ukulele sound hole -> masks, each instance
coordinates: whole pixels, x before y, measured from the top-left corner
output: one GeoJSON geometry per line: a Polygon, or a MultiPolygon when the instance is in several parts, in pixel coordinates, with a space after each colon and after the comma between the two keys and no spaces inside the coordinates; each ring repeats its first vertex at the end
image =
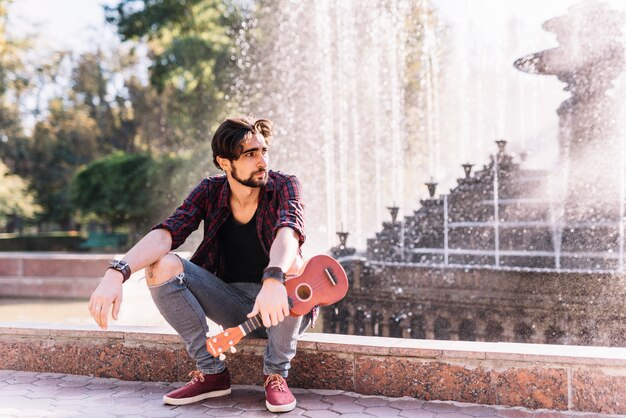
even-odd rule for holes
{"type": "Polygon", "coordinates": [[[300,284],[296,289],[296,295],[299,300],[303,302],[305,302],[311,299],[312,295],[312,290],[310,286],[306,284],[300,284]]]}

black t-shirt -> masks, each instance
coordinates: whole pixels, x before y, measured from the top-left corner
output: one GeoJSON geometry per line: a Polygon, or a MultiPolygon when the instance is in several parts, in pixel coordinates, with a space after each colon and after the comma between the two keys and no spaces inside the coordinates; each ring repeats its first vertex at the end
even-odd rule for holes
{"type": "Polygon", "coordinates": [[[247,224],[241,224],[236,221],[231,213],[218,232],[219,246],[224,256],[225,266],[224,277],[219,277],[227,283],[237,282],[245,282],[260,283],[263,271],[269,262],[269,258],[263,250],[256,229],[257,212],[247,224]]]}

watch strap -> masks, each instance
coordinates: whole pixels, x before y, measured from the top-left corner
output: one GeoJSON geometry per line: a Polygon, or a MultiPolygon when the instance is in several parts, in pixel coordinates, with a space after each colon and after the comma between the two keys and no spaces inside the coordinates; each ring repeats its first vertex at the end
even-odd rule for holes
{"type": "Polygon", "coordinates": [[[283,285],[285,282],[285,275],[281,268],[277,267],[268,267],[263,270],[263,274],[261,280],[262,284],[265,280],[270,278],[279,280],[283,285]]]}
{"type": "Polygon", "coordinates": [[[112,269],[120,272],[123,276],[123,281],[122,283],[126,282],[130,277],[132,273],[130,267],[127,262],[126,262],[122,260],[111,260],[110,263],[109,269],[112,269]]]}

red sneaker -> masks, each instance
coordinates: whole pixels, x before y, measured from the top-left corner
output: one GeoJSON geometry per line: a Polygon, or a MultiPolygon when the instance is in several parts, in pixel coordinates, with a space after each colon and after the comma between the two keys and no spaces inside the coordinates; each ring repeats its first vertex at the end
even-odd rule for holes
{"type": "Polygon", "coordinates": [[[288,387],[285,379],[278,374],[273,374],[265,377],[264,388],[265,386],[266,405],[267,409],[272,412],[288,412],[293,410],[296,405],[296,400],[292,393],[288,387]]]}
{"type": "Polygon", "coordinates": [[[163,398],[163,402],[172,405],[184,405],[200,401],[204,399],[223,396],[230,394],[231,392],[229,372],[227,368],[224,372],[218,374],[208,375],[197,370],[189,373],[192,380],[182,387],[168,393],[163,398]]]}

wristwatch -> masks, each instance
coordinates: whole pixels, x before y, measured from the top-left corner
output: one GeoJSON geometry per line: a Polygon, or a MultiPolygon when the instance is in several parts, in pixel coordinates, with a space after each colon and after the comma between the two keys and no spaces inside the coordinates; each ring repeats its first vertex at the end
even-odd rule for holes
{"type": "Polygon", "coordinates": [[[271,278],[275,279],[279,281],[283,284],[285,283],[285,275],[281,268],[277,267],[268,267],[263,270],[263,274],[261,279],[261,283],[262,283],[267,279],[271,278]]]}
{"type": "Polygon", "coordinates": [[[110,263],[109,269],[112,269],[120,272],[123,276],[123,283],[129,279],[131,275],[131,271],[130,267],[126,261],[120,260],[111,260],[110,263]]]}

